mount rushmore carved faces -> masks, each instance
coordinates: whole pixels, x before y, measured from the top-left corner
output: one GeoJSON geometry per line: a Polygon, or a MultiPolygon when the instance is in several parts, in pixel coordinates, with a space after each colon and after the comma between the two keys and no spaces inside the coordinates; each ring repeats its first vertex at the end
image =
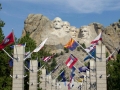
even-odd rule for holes
{"type": "Polygon", "coordinates": [[[53,25],[55,29],[61,29],[63,25],[63,22],[61,18],[57,17],[53,20],[53,25]]]}
{"type": "Polygon", "coordinates": [[[66,21],[63,21],[63,28],[65,32],[69,33],[70,29],[70,23],[66,21]]]}
{"type": "Polygon", "coordinates": [[[70,28],[70,33],[71,37],[75,39],[76,38],[78,38],[78,32],[76,27],[72,26],[70,28]]]}
{"type": "Polygon", "coordinates": [[[81,39],[85,39],[89,38],[89,34],[90,30],[89,30],[88,26],[83,26],[83,28],[82,26],[80,30],[81,38],[81,39]]]}

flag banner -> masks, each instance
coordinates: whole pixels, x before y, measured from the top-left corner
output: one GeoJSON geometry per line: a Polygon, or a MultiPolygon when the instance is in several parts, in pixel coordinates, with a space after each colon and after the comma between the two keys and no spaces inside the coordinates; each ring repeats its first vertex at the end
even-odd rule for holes
{"type": "Polygon", "coordinates": [[[62,82],[66,82],[65,73],[66,72],[62,72],[60,75],[62,79],[62,82]]]}
{"type": "Polygon", "coordinates": [[[90,69],[86,66],[83,66],[78,68],[80,72],[78,73],[83,72],[85,72],[90,69]]]}
{"type": "Polygon", "coordinates": [[[9,67],[13,67],[13,60],[11,58],[8,63],[9,63],[9,67]]]}
{"type": "Polygon", "coordinates": [[[42,48],[46,42],[48,38],[47,38],[36,48],[35,48],[33,52],[37,52],[42,49],[42,48]]]}
{"type": "Polygon", "coordinates": [[[90,46],[85,49],[85,50],[87,53],[91,52],[95,47],[96,49],[96,45],[91,44],[90,46]]]}
{"type": "Polygon", "coordinates": [[[29,67],[30,69],[30,60],[26,60],[25,63],[28,69],[29,67]]]}
{"type": "Polygon", "coordinates": [[[77,79],[78,82],[82,82],[84,79],[85,78],[81,78],[77,79]]]}
{"type": "Polygon", "coordinates": [[[42,58],[43,61],[47,62],[54,57],[54,54],[50,56],[46,56],[42,58]]]}
{"type": "Polygon", "coordinates": [[[11,44],[14,43],[14,36],[12,31],[6,38],[5,36],[5,38],[0,45],[0,50],[4,49],[6,46],[11,44]]]}
{"type": "MultiPolygon", "coordinates": [[[[23,44],[15,44],[18,46],[24,46],[25,48],[26,44],[27,43],[23,44]]],[[[11,45],[10,48],[14,49],[14,45],[11,45]]]]}
{"type": "Polygon", "coordinates": [[[90,53],[90,54],[85,57],[84,60],[85,61],[92,58],[93,57],[89,56],[92,55],[94,57],[96,57],[96,48],[94,48],[90,53]]]}
{"type": "Polygon", "coordinates": [[[101,33],[90,43],[92,44],[96,44],[94,45],[98,44],[98,41],[102,40],[102,33],[101,33]]]}
{"type": "Polygon", "coordinates": [[[74,66],[71,68],[71,75],[70,75],[72,79],[75,75],[75,73],[74,73],[76,69],[74,66]]]}
{"type": "Polygon", "coordinates": [[[75,49],[77,49],[75,48],[79,45],[75,40],[71,38],[69,42],[63,47],[68,48],[72,51],[75,49]]]}
{"type": "Polygon", "coordinates": [[[78,60],[76,57],[71,54],[68,59],[65,63],[69,68],[72,68],[73,66],[78,60]]]}

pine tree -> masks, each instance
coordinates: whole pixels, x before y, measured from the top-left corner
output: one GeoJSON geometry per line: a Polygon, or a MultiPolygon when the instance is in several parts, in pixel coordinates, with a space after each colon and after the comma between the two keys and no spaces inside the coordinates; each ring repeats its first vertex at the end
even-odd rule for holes
{"type": "MultiPolygon", "coordinates": [[[[11,68],[10,68],[8,63],[10,58],[9,58],[5,52],[1,50],[0,53],[0,60],[1,58],[0,63],[0,72],[1,70],[0,75],[0,90],[11,90],[12,86],[12,77],[11,79],[10,74],[12,70],[11,68]]],[[[2,30],[2,26],[3,28],[5,24],[1,19],[0,21],[0,44],[2,42],[5,36],[4,35],[2,30]]],[[[11,51],[8,45],[7,47],[3,48],[10,54],[11,54],[11,51]]],[[[0,5],[0,9],[2,9],[1,4],[0,5]]]]}

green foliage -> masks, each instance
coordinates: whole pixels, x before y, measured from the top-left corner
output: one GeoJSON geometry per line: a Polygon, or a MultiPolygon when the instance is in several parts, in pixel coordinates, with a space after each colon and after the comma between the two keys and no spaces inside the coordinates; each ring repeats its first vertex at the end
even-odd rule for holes
{"type": "Polygon", "coordinates": [[[61,51],[60,55],[63,55],[63,52],[61,51]]]}
{"type": "Polygon", "coordinates": [[[77,51],[80,51],[81,48],[79,47],[77,47],[77,51]]]}
{"type": "Polygon", "coordinates": [[[86,46],[83,42],[82,47],[85,48],[86,48],[86,46]]]}
{"type": "Polygon", "coordinates": [[[69,53],[69,49],[68,48],[64,48],[65,53],[69,53]]]}
{"type": "Polygon", "coordinates": [[[110,55],[108,54],[110,53],[106,52],[106,58],[110,55]]]}
{"type": "Polygon", "coordinates": [[[120,90],[120,81],[119,83],[120,79],[120,54],[117,55],[117,60],[115,61],[109,61],[107,65],[107,75],[110,74],[110,77],[107,78],[107,86],[108,90],[120,90]]]}

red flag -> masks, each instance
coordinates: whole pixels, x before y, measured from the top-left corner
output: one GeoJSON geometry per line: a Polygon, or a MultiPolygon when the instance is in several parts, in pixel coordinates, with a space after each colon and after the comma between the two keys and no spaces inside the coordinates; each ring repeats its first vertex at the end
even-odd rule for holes
{"type": "Polygon", "coordinates": [[[7,45],[14,43],[14,36],[12,31],[2,42],[0,45],[0,50],[4,49],[7,45]]]}
{"type": "Polygon", "coordinates": [[[64,63],[70,68],[74,67],[73,66],[78,60],[76,57],[71,54],[67,61],[64,63]]]}
{"type": "Polygon", "coordinates": [[[91,43],[91,44],[95,44],[95,46],[98,42],[98,41],[102,40],[102,33],[100,33],[91,43]]]}

